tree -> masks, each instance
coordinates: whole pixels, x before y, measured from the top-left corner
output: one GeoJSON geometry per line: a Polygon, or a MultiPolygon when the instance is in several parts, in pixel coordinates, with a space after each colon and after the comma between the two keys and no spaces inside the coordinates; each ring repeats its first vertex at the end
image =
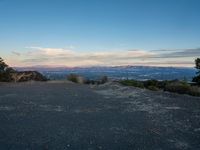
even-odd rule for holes
{"type": "Polygon", "coordinates": [[[17,72],[15,70],[7,65],[1,57],[0,58],[0,82],[8,82],[12,80],[11,73],[17,72]]]}
{"type": "Polygon", "coordinates": [[[197,58],[195,61],[195,66],[196,64],[195,68],[198,69],[197,75],[198,74],[200,74],[200,58],[197,58]]]}
{"type": "Polygon", "coordinates": [[[0,72],[5,72],[7,67],[8,67],[8,66],[0,56],[0,72]]]}
{"type": "Polygon", "coordinates": [[[196,84],[200,85],[200,58],[197,58],[195,61],[195,67],[197,70],[196,74],[197,76],[193,78],[193,80],[191,81],[198,83],[196,84]]]}
{"type": "Polygon", "coordinates": [[[9,82],[16,81],[14,82],[28,81],[32,80],[39,81],[47,81],[47,78],[40,73],[36,71],[29,71],[19,72],[8,66],[0,56],[0,82],[9,82]]]}
{"type": "Polygon", "coordinates": [[[15,70],[7,65],[1,57],[0,58],[0,72],[5,72],[10,73],[17,72],[15,70]]]}

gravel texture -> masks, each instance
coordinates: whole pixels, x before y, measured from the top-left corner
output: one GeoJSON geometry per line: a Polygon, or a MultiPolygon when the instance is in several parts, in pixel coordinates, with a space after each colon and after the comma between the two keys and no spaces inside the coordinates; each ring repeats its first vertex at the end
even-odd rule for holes
{"type": "Polygon", "coordinates": [[[188,149],[195,150],[200,150],[200,98],[184,95],[174,94],[160,91],[156,92],[137,88],[121,86],[120,84],[110,82],[103,85],[95,86],[75,84],[62,81],[54,81],[52,82],[38,82],[16,83],[0,83],[0,150],[92,150],[172,150],[176,149],[184,150],[188,149]]]}

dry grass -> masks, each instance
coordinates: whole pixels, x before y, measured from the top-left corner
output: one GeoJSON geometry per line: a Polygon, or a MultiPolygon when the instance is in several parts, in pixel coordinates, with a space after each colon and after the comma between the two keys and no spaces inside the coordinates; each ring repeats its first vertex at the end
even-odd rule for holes
{"type": "Polygon", "coordinates": [[[196,86],[193,86],[187,83],[187,82],[175,80],[171,81],[164,81],[150,80],[146,81],[128,80],[124,80],[120,81],[121,84],[127,86],[132,86],[141,88],[145,88],[154,91],[162,90],[171,92],[176,93],[182,94],[186,94],[194,96],[200,96],[200,87],[196,86]]]}
{"type": "Polygon", "coordinates": [[[166,85],[164,90],[166,91],[182,94],[188,94],[194,96],[200,96],[200,88],[197,86],[192,86],[184,82],[173,82],[175,83],[170,83],[166,85]]]}

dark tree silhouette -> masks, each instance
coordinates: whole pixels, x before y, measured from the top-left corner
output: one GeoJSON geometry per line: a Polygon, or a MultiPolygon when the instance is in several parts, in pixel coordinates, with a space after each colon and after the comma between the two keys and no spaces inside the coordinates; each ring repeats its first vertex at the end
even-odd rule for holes
{"type": "Polygon", "coordinates": [[[5,72],[8,66],[0,56],[0,70],[1,72],[5,72]]]}
{"type": "Polygon", "coordinates": [[[0,58],[0,72],[6,72],[10,73],[17,72],[15,70],[7,65],[1,57],[0,58]]]}
{"type": "Polygon", "coordinates": [[[197,58],[195,61],[195,67],[197,70],[196,74],[198,75],[192,79],[194,80],[191,81],[198,83],[196,84],[200,85],[200,58],[197,58]]]}
{"type": "Polygon", "coordinates": [[[11,73],[17,72],[15,70],[7,65],[1,57],[0,58],[0,82],[8,82],[12,80],[11,73]]]}
{"type": "Polygon", "coordinates": [[[0,56],[0,82],[19,82],[35,80],[36,81],[47,81],[48,79],[40,73],[36,71],[25,71],[19,72],[8,66],[0,56]]]}
{"type": "Polygon", "coordinates": [[[197,75],[198,74],[200,74],[200,58],[197,58],[195,61],[195,66],[196,64],[195,68],[198,69],[197,75]]]}

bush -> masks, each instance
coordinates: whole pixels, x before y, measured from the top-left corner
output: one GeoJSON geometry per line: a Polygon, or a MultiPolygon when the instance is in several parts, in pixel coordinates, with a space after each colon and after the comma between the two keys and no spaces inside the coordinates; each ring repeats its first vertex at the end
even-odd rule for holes
{"type": "Polygon", "coordinates": [[[192,81],[195,82],[196,82],[196,84],[200,86],[200,75],[195,77],[194,77],[192,81]]]}
{"type": "Polygon", "coordinates": [[[151,89],[154,90],[152,89],[156,90],[157,88],[157,90],[162,89],[166,86],[167,82],[168,81],[164,81],[150,80],[146,80],[148,81],[144,81],[144,84],[145,88],[151,89]]]}
{"type": "Polygon", "coordinates": [[[147,89],[154,91],[159,91],[159,88],[155,86],[148,86],[147,89]]]}
{"type": "Polygon", "coordinates": [[[150,80],[145,81],[127,80],[124,80],[120,81],[121,84],[127,86],[132,86],[142,88],[146,88],[153,91],[159,91],[157,90],[164,89],[162,90],[167,91],[175,93],[184,94],[188,94],[194,96],[200,96],[200,87],[196,86],[192,86],[186,82],[177,80],[168,81],[164,81],[150,80]]]}
{"type": "Polygon", "coordinates": [[[200,88],[196,86],[191,86],[190,89],[189,94],[193,96],[200,96],[200,88]]]}
{"type": "Polygon", "coordinates": [[[85,79],[81,76],[74,74],[69,74],[67,77],[68,80],[73,82],[76,83],[84,84],[85,83],[85,79]]]}
{"type": "Polygon", "coordinates": [[[164,91],[175,92],[176,93],[183,94],[187,94],[188,93],[190,89],[190,85],[186,83],[180,82],[173,82],[168,84],[167,84],[164,89],[164,91]]]}
{"type": "Polygon", "coordinates": [[[123,85],[130,86],[132,86],[142,88],[144,88],[144,84],[142,82],[134,80],[123,80],[119,82],[123,85]]]}
{"type": "Polygon", "coordinates": [[[186,82],[182,82],[178,81],[180,82],[173,82],[166,85],[164,89],[166,91],[177,93],[182,94],[188,94],[194,96],[200,96],[200,88],[196,86],[191,86],[187,83],[186,82]]]}
{"type": "Polygon", "coordinates": [[[74,74],[69,74],[67,77],[68,80],[74,82],[74,83],[78,83],[78,75],[74,74]]]}
{"type": "Polygon", "coordinates": [[[96,84],[96,81],[95,80],[91,80],[87,79],[85,82],[85,84],[96,84]]]}
{"type": "Polygon", "coordinates": [[[6,72],[0,72],[0,82],[9,82],[13,81],[13,80],[10,73],[6,72]]]}
{"type": "Polygon", "coordinates": [[[152,86],[156,86],[157,88],[158,84],[159,81],[155,80],[146,80],[148,81],[144,81],[144,86],[147,87],[152,86]]]}
{"type": "Polygon", "coordinates": [[[161,84],[162,82],[155,80],[140,81],[132,80],[124,80],[120,82],[122,84],[128,86],[132,86],[142,88],[146,88],[150,90],[157,91],[161,88],[161,84]]]}
{"type": "Polygon", "coordinates": [[[100,79],[96,80],[91,80],[89,79],[85,80],[85,84],[97,84],[97,85],[106,83],[107,81],[108,83],[108,77],[106,76],[101,77],[100,79]]]}
{"type": "Polygon", "coordinates": [[[108,82],[108,77],[107,76],[103,76],[100,81],[102,85],[103,84],[105,83],[108,82]]]}

